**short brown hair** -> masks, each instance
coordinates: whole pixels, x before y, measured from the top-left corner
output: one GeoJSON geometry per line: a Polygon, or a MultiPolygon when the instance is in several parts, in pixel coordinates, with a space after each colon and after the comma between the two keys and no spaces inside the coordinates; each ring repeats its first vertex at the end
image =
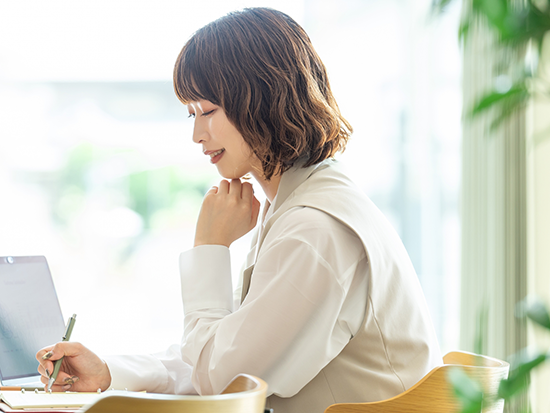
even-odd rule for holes
{"type": "Polygon", "coordinates": [[[202,99],[207,100],[224,109],[228,118],[261,162],[265,178],[270,179],[274,174],[285,171],[299,161],[305,161],[304,166],[310,166],[333,156],[339,151],[343,151],[352,132],[352,127],[342,116],[331,91],[325,67],[314,49],[308,36],[301,26],[288,15],[270,8],[250,8],[231,13],[205,26],[196,32],[185,45],[179,55],[174,68],[174,86],[177,97],[185,104],[202,99]]]}

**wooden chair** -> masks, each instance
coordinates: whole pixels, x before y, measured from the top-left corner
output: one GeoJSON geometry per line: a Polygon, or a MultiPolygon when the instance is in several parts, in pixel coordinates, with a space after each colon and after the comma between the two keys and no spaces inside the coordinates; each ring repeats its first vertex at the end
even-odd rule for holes
{"type": "Polygon", "coordinates": [[[94,413],[216,413],[264,413],[266,398],[267,384],[262,380],[253,376],[242,374],[235,377],[220,395],[205,396],[191,395],[173,395],[146,393],[124,392],[115,392],[107,394],[96,402],[88,406],[84,406],[79,412],[94,413]]]}
{"type": "MultiPolygon", "coordinates": [[[[484,392],[484,398],[494,399],[497,393],[500,380],[508,376],[509,366],[507,362],[476,354],[456,351],[449,353],[443,357],[444,365],[434,368],[416,384],[406,391],[392,398],[383,401],[364,403],[341,403],[330,406],[326,409],[325,413],[435,413],[451,413],[460,412],[460,406],[454,395],[452,386],[448,380],[449,369],[458,366],[462,367],[466,373],[480,384],[484,392]]],[[[503,413],[504,401],[502,399],[492,406],[484,406],[481,413],[503,413]]]]}

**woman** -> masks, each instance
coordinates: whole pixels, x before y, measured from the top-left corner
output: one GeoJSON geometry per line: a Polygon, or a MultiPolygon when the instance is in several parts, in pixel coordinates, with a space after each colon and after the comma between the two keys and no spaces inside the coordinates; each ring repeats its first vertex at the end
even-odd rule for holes
{"type": "Polygon", "coordinates": [[[391,397],[409,388],[441,361],[437,342],[417,277],[400,239],[369,199],[349,181],[333,157],[346,146],[352,128],[341,115],[331,91],[324,66],[303,29],[287,15],[271,9],[255,8],[230,14],[200,29],[186,44],[178,57],[174,72],[175,91],[195,121],[193,139],[226,180],[207,192],[198,219],[194,248],[179,256],[185,323],[183,342],[162,354],[100,358],[78,343],[60,343],[37,352],[44,384],[53,361],[65,355],[63,367],[52,390],[84,391],[110,387],[171,393],[218,393],[237,373],[249,373],[263,378],[269,385],[268,405],[278,412],[321,412],[332,403],[370,401],[391,397]],[[250,183],[239,180],[248,174],[254,176],[268,198],[235,296],[232,291],[228,246],[256,226],[260,207],[250,183]]]}

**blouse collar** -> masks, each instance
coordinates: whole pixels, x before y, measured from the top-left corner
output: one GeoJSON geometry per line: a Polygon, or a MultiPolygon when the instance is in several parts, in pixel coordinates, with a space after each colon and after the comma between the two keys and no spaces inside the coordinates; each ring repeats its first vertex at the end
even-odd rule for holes
{"type": "Polygon", "coordinates": [[[270,216],[277,211],[277,210],[289,197],[292,193],[316,171],[324,169],[337,161],[332,157],[317,164],[307,167],[303,167],[304,161],[292,167],[282,175],[271,213],[269,213],[270,216]]]}

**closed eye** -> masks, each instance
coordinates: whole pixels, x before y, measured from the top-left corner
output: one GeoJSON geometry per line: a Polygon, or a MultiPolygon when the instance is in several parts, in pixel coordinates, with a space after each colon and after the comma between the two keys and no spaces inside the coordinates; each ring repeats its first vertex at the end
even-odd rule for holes
{"type": "MultiPolygon", "coordinates": [[[[215,109],[212,110],[204,113],[200,116],[208,116],[212,114],[215,110],[215,109]]],[[[190,113],[188,117],[189,118],[195,118],[195,113],[190,113]]]]}

